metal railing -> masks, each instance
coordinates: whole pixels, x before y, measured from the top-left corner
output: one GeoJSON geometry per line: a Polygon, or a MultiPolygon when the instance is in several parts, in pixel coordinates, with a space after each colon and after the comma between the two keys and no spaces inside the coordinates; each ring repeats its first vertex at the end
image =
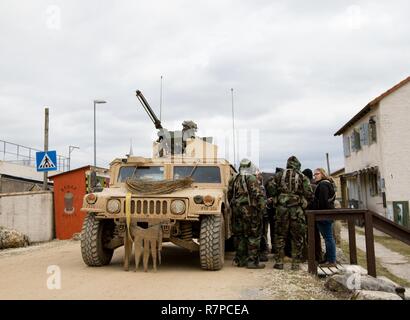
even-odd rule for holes
{"type": "MultiPolygon", "coordinates": [[[[0,140],[0,160],[10,163],[33,167],[36,167],[36,152],[43,151],[34,148],[28,147],[22,145],[0,140]]],[[[66,156],[57,155],[57,169],[63,172],[69,170],[69,160],[66,156]]]]}

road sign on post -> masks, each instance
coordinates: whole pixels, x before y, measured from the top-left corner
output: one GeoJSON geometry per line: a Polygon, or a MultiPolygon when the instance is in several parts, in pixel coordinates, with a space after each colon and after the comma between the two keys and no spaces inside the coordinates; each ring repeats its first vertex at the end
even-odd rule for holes
{"type": "Polygon", "coordinates": [[[54,171],[57,170],[57,156],[56,151],[48,151],[46,152],[36,152],[36,161],[37,171],[40,172],[54,171]]]}

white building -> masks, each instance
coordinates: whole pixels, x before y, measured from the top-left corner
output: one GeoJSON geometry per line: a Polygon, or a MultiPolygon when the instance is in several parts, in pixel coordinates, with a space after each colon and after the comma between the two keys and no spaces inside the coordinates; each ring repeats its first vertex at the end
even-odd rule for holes
{"type": "Polygon", "coordinates": [[[344,182],[347,186],[348,201],[349,207],[364,208],[377,212],[409,228],[410,173],[409,161],[410,157],[410,77],[408,77],[370,102],[342,127],[336,132],[335,136],[343,135],[343,142],[345,161],[345,167],[344,182]]]}

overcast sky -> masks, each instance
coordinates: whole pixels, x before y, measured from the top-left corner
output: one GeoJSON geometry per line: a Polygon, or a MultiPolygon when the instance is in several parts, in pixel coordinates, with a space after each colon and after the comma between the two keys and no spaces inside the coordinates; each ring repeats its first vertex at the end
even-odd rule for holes
{"type": "Polygon", "coordinates": [[[124,156],[129,150],[132,138],[134,155],[150,156],[152,140],[157,133],[135,96],[135,89],[141,90],[159,116],[160,79],[163,75],[163,125],[169,129],[180,129],[183,120],[193,119],[199,126],[199,135],[232,135],[231,102],[230,88],[234,88],[235,123],[238,130],[252,132],[253,145],[260,149],[256,159],[263,170],[272,171],[275,166],[284,166],[289,155],[295,155],[301,160],[303,168],[326,167],[325,152],[330,154],[332,170],[343,167],[342,137],[332,137],[336,131],[371,100],[410,74],[410,1],[270,1],[266,0],[170,1],[21,1],[1,0],[0,8],[0,139],[40,149],[43,143],[44,105],[50,108],[50,149],[67,156],[69,145],[80,146],[72,154],[72,168],[93,163],[93,99],[104,99],[109,103],[97,106],[97,163],[106,167],[113,158],[124,156]]]}

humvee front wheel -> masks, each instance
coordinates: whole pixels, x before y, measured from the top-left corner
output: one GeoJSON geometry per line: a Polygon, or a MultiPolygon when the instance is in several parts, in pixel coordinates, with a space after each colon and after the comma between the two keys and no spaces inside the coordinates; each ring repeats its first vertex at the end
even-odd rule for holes
{"type": "Polygon", "coordinates": [[[97,220],[94,213],[88,213],[83,223],[81,235],[81,251],[83,260],[87,266],[99,266],[108,265],[112,258],[114,249],[105,248],[104,245],[107,235],[111,231],[110,224],[108,224],[112,221],[104,220],[97,220]]]}
{"type": "Polygon", "coordinates": [[[225,235],[224,220],[223,215],[207,215],[202,217],[201,221],[200,238],[200,258],[201,268],[207,270],[219,270],[223,267],[225,250],[224,251],[225,243],[225,235]]]}

